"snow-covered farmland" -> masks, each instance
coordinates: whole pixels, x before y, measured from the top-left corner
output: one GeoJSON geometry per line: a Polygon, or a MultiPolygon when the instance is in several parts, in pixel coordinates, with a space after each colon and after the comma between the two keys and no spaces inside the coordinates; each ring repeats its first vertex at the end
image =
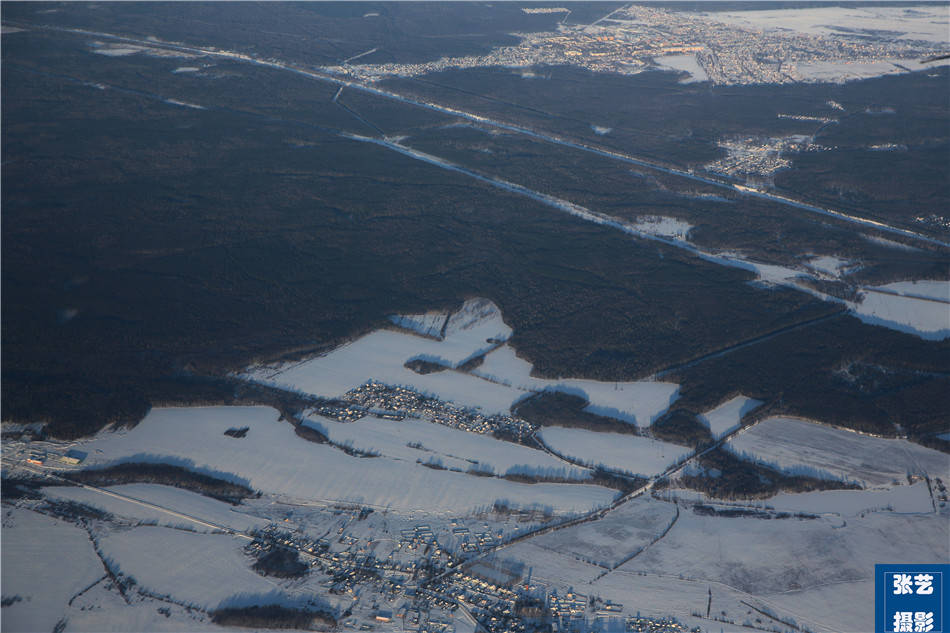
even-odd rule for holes
{"type": "Polygon", "coordinates": [[[605,568],[585,562],[571,552],[540,547],[534,538],[505,549],[504,556],[524,564],[526,571],[530,570],[532,581],[554,587],[563,595],[569,589],[585,595],[592,595],[624,605],[625,614],[631,615],[638,612],[647,617],[665,617],[672,614],[681,622],[690,626],[700,625],[702,630],[719,631],[720,623],[713,629],[709,629],[709,622],[691,619],[690,614],[697,612],[704,613],[709,599],[708,590],[714,584],[712,605],[717,615],[724,610],[729,618],[748,612],[748,607],[739,603],[740,599],[748,600],[752,597],[716,583],[700,582],[678,578],[661,570],[630,572],[623,571],[624,567],[608,572],[605,568]]]}
{"type": "Polygon", "coordinates": [[[185,631],[192,633],[205,632],[216,633],[231,630],[212,623],[210,618],[199,612],[166,602],[149,600],[126,604],[117,592],[107,590],[104,583],[100,583],[78,598],[67,610],[68,624],[66,630],[72,632],[107,633],[130,633],[134,632],[153,633],[163,632],[178,633],[185,631]]]}
{"type": "Polygon", "coordinates": [[[182,465],[197,471],[246,483],[252,488],[291,499],[311,501],[343,501],[402,511],[418,510],[459,514],[491,506],[497,501],[520,507],[546,507],[558,512],[579,512],[608,504],[616,493],[603,487],[581,484],[523,484],[491,477],[481,477],[448,471],[436,471],[421,465],[384,457],[362,458],[351,456],[329,445],[308,442],[297,436],[289,423],[278,421],[278,412],[268,407],[196,407],[154,409],[132,431],[104,431],[80,445],[90,454],[89,465],[129,461],[165,462],[182,465]],[[226,429],[247,426],[247,436],[237,439],[223,434],[226,429]]]}
{"type": "Polygon", "coordinates": [[[876,287],[877,289],[889,291],[906,296],[927,298],[950,303],[950,281],[934,280],[917,280],[915,281],[904,281],[891,283],[876,287]]]}
{"type": "Polygon", "coordinates": [[[781,492],[768,499],[753,501],[722,501],[695,490],[676,488],[664,493],[679,502],[711,504],[721,507],[749,507],[759,510],[773,510],[777,512],[802,513],[848,517],[873,512],[892,512],[902,514],[929,514],[935,511],[927,482],[917,482],[911,485],[898,485],[883,489],[853,490],[827,490],[796,493],[781,492]]]}
{"type": "Polygon", "coordinates": [[[613,417],[643,427],[647,426],[669,408],[672,402],[676,399],[679,387],[674,383],[651,381],[621,382],[603,382],[579,379],[542,379],[531,376],[532,364],[518,357],[512,346],[504,345],[486,355],[482,364],[472,372],[489,380],[522,390],[539,391],[557,391],[582,397],[588,401],[587,411],[600,415],[613,417]]]}
{"type": "Polygon", "coordinates": [[[116,516],[143,522],[154,522],[159,525],[185,528],[198,531],[213,531],[217,528],[193,521],[189,517],[216,525],[225,526],[237,531],[245,531],[266,525],[266,521],[241,512],[229,504],[189,491],[167,486],[151,484],[126,484],[106,488],[107,494],[97,490],[75,487],[49,487],[42,490],[47,498],[73,501],[97,508],[116,516]]]}
{"type": "Polygon", "coordinates": [[[63,616],[71,597],[103,576],[105,572],[85,531],[73,525],[26,509],[5,507],[2,531],[2,585],[4,597],[20,597],[12,605],[3,607],[2,616],[3,629],[11,631],[51,631],[63,616]]]}
{"type": "Polygon", "coordinates": [[[714,12],[706,15],[712,20],[747,28],[784,32],[791,31],[835,38],[846,37],[867,37],[883,33],[886,40],[921,40],[941,44],[947,43],[948,13],[945,5],[906,5],[902,6],[868,6],[810,7],[804,8],[714,12]]]}
{"type": "Polygon", "coordinates": [[[656,540],[673,521],[675,514],[675,505],[657,501],[648,496],[642,496],[618,507],[596,521],[583,523],[569,528],[553,532],[534,538],[531,542],[539,548],[568,555],[593,564],[609,567],[613,567],[656,540]]]}
{"type": "Polygon", "coordinates": [[[927,482],[918,482],[912,485],[895,486],[886,490],[832,490],[801,493],[780,493],[764,504],[779,511],[793,512],[832,513],[849,516],[875,511],[883,511],[901,513],[933,513],[933,505],[927,482]]]}
{"type": "Polygon", "coordinates": [[[545,445],[558,454],[591,466],[602,465],[612,470],[638,475],[649,476],[663,472],[666,468],[690,454],[691,449],[641,436],[591,431],[584,429],[553,427],[548,427],[539,432],[539,436],[545,445]]]}
{"type": "Polygon", "coordinates": [[[754,399],[739,395],[723,403],[711,410],[698,416],[698,420],[709,428],[714,438],[719,438],[738,428],[742,417],[762,404],[762,402],[754,399]]]}
{"type": "Polygon", "coordinates": [[[490,436],[472,433],[439,424],[410,419],[396,422],[367,416],[356,422],[342,423],[315,416],[305,423],[313,426],[328,436],[334,443],[351,446],[364,451],[376,452],[388,457],[411,462],[439,463],[446,468],[454,468],[466,471],[470,469],[492,472],[497,475],[514,474],[528,474],[540,476],[576,479],[587,479],[590,475],[588,470],[571,465],[541,450],[510,442],[498,440],[490,436]]]}
{"type": "Polygon", "coordinates": [[[678,384],[650,381],[610,383],[578,379],[539,379],[531,376],[532,364],[518,358],[511,347],[501,344],[512,335],[495,304],[485,299],[471,299],[452,315],[438,312],[390,317],[393,323],[418,335],[388,330],[378,330],[316,358],[275,368],[259,367],[248,370],[244,376],[259,381],[326,397],[337,397],[371,380],[394,386],[402,386],[457,405],[479,409],[486,414],[507,414],[513,405],[533,392],[551,390],[574,394],[588,400],[587,411],[646,427],[667,409],[677,396],[678,384]],[[410,360],[422,360],[454,368],[484,353],[484,363],[470,374],[449,370],[420,374],[404,366],[410,360]]]}
{"type": "Polygon", "coordinates": [[[946,479],[950,470],[950,456],[905,440],[877,438],[800,419],[774,417],[764,420],[728,441],[726,446],[739,456],[766,464],[786,472],[856,482],[868,487],[881,487],[907,481],[907,475],[928,475],[946,479]]]}
{"type": "MultiPolygon", "coordinates": [[[[889,513],[874,513],[861,517],[850,517],[844,525],[838,520],[786,518],[769,520],[749,517],[706,516],[684,508],[670,533],[618,570],[653,574],[660,573],[711,585],[714,593],[721,584],[752,595],[781,615],[793,618],[814,631],[873,631],[873,609],[865,609],[856,621],[843,620],[834,610],[801,609],[801,602],[783,600],[785,593],[821,589],[831,596],[848,597],[855,584],[873,579],[874,564],[898,560],[948,561],[948,523],[944,517],[936,515],[904,515],[889,513]]],[[[861,605],[873,604],[873,586],[861,591],[861,605]]],[[[830,599],[826,607],[836,602],[830,599]]]]}
{"type": "Polygon", "coordinates": [[[950,337],[950,304],[938,299],[924,298],[950,291],[939,287],[941,282],[917,283],[923,288],[923,292],[914,292],[915,287],[909,282],[901,282],[876,288],[864,288],[863,301],[848,303],[853,313],[863,321],[915,334],[925,339],[938,340],[950,337]]]}
{"type": "MultiPolygon", "coordinates": [[[[212,609],[237,596],[260,596],[275,593],[279,599],[281,593],[274,581],[259,575],[250,568],[250,561],[242,550],[248,541],[229,535],[198,534],[158,527],[140,527],[129,530],[113,532],[100,538],[100,546],[103,553],[123,575],[133,577],[137,584],[152,593],[162,596],[170,596],[177,601],[208,609],[212,609]]],[[[277,599],[265,602],[281,602],[277,599]]]]}
{"type": "MultiPolygon", "coordinates": [[[[378,330],[340,347],[325,355],[299,363],[281,366],[276,369],[256,368],[246,373],[253,379],[325,397],[337,397],[371,380],[395,386],[401,386],[466,407],[480,408],[485,413],[508,413],[512,405],[528,394],[451,370],[420,375],[404,365],[409,360],[424,360],[453,368],[492,348],[510,335],[511,331],[503,322],[496,306],[489,301],[474,298],[449,318],[444,339],[438,340],[390,330],[378,330]]],[[[393,318],[399,325],[430,336],[434,328],[443,329],[438,317],[428,314],[393,318]]]]}

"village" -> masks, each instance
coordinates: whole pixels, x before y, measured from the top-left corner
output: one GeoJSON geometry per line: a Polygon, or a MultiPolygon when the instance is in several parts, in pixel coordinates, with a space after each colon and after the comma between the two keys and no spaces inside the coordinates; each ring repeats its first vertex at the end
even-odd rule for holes
{"type": "Polygon", "coordinates": [[[569,24],[567,15],[554,31],[516,34],[523,39],[519,45],[500,47],[483,56],[451,57],[423,63],[372,64],[370,55],[364,59],[365,64],[344,64],[325,69],[363,81],[375,81],[391,75],[416,76],[458,68],[493,66],[520,68],[539,66],[573,65],[595,72],[634,74],[661,63],[668,56],[692,56],[690,72],[693,80],[707,80],[723,85],[796,83],[809,80],[810,67],[831,63],[841,64],[840,68],[828,70],[844,77],[854,65],[882,63],[889,60],[921,58],[937,50],[926,42],[897,42],[866,37],[834,38],[814,34],[793,36],[740,27],[718,21],[715,14],[708,15],[666,10],[644,5],[630,5],[612,12],[589,24],[569,24]]]}
{"type": "Polygon", "coordinates": [[[343,406],[321,405],[315,409],[315,413],[340,421],[354,421],[366,415],[373,415],[384,419],[401,420],[407,417],[427,420],[457,429],[480,434],[493,435],[501,434],[518,440],[528,437],[535,429],[530,423],[514,415],[485,415],[473,409],[460,407],[401,386],[391,386],[378,382],[370,381],[344,394],[340,399],[348,404],[343,406]]]}
{"type": "Polygon", "coordinates": [[[453,620],[460,615],[476,624],[476,629],[493,633],[620,631],[652,633],[684,633],[691,630],[671,618],[654,618],[625,614],[622,604],[552,587],[531,578],[531,569],[490,555],[499,543],[488,524],[469,528],[461,518],[450,521],[452,546],[441,546],[432,527],[423,523],[401,530],[391,552],[385,558],[371,552],[372,541],[358,538],[345,528],[348,523],[368,515],[365,509],[337,509],[345,518],[331,539],[309,537],[299,532],[290,532],[274,522],[254,534],[254,540],[244,549],[249,555],[260,556],[277,548],[293,549],[314,569],[329,577],[327,589],[333,594],[353,597],[343,628],[369,630],[405,630],[432,633],[454,633],[453,620]]]}

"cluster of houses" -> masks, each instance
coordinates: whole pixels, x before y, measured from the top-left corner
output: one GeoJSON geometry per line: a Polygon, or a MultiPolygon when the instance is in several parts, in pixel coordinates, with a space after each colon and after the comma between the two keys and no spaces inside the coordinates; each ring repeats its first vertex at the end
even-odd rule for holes
{"type": "MultiPolygon", "coordinates": [[[[535,631],[558,633],[687,633],[692,631],[672,618],[625,617],[623,605],[571,591],[562,594],[541,584],[523,580],[521,568],[508,569],[509,563],[481,559],[462,570],[452,571],[461,561],[447,552],[429,524],[419,524],[401,529],[391,553],[375,555],[371,546],[375,539],[357,538],[343,523],[332,538],[343,548],[338,548],[325,538],[314,539],[300,533],[291,533],[272,523],[255,533],[255,539],[246,549],[252,555],[261,555],[276,547],[296,549],[304,560],[330,577],[329,588],[332,593],[364,595],[358,586],[372,586],[378,594],[394,605],[405,599],[401,606],[378,608],[374,602],[370,623],[359,617],[352,619],[350,628],[369,630],[399,621],[400,629],[429,633],[452,633],[453,628],[449,614],[460,609],[490,633],[529,633],[535,631]]],[[[477,552],[479,547],[488,548],[497,541],[488,525],[470,529],[460,518],[450,522],[451,538],[462,545],[457,553],[477,552]]]]}
{"type": "MultiPolygon", "coordinates": [[[[350,409],[361,411],[363,415],[371,414],[377,417],[398,420],[408,417],[423,419],[458,429],[481,434],[492,434],[501,433],[520,438],[529,436],[535,429],[530,423],[516,416],[499,414],[485,415],[473,409],[459,407],[404,387],[392,386],[376,382],[369,382],[346,393],[342,399],[351,405],[350,409]]],[[[341,419],[338,412],[335,419],[341,419]]]]}

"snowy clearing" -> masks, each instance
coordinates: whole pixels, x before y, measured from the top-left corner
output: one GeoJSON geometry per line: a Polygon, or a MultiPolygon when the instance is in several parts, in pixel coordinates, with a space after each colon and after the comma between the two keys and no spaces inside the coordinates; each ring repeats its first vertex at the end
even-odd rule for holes
{"type": "Polygon", "coordinates": [[[11,631],[52,631],[66,610],[71,597],[104,575],[105,571],[94,550],[86,532],[82,529],[71,524],[25,509],[4,507],[2,534],[2,584],[4,597],[20,596],[21,600],[2,608],[3,629],[11,631]]]}
{"type": "Polygon", "coordinates": [[[825,255],[814,257],[807,262],[807,266],[814,270],[828,274],[838,278],[844,271],[853,265],[853,262],[838,257],[825,255]]]}
{"type": "Polygon", "coordinates": [[[602,465],[610,469],[636,475],[649,476],[663,472],[670,466],[690,454],[692,450],[687,447],[672,444],[641,436],[591,431],[584,429],[549,427],[539,431],[538,436],[554,452],[591,466],[602,465]]]}
{"type": "Polygon", "coordinates": [[[589,471],[564,462],[541,450],[434,423],[411,419],[395,421],[366,417],[354,422],[342,423],[315,416],[307,422],[326,434],[335,443],[352,446],[360,450],[377,452],[388,457],[413,463],[417,461],[441,463],[442,467],[469,470],[490,471],[497,475],[518,474],[575,479],[589,479],[589,471]]]}
{"type": "Polygon", "coordinates": [[[651,235],[672,238],[682,240],[687,240],[689,231],[693,228],[689,223],[675,218],[663,216],[640,216],[634,226],[635,229],[651,235]]]}
{"type": "Polygon", "coordinates": [[[584,410],[600,415],[612,417],[643,427],[647,426],[668,409],[677,396],[679,386],[673,383],[648,381],[611,383],[578,379],[544,379],[531,376],[532,364],[518,357],[512,347],[504,345],[486,355],[483,363],[471,373],[520,390],[541,391],[555,391],[582,397],[590,403],[584,410]]]}
{"type": "Polygon", "coordinates": [[[743,416],[761,405],[761,401],[739,395],[723,403],[711,410],[698,416],[698,420],[710,429],[713,438],[719,438],[737,429],[743,416]]]}
{"type": "Polygon", "coordinates": [[[904,440],[877,438],[800,419],[774,417],[764,420],[727,442],[726,446],[739,456],[769,465],[785,472],[856,482],[869,487],[884,487],[907,481],[908,475],[939,477],[946,479],[950,470],[950,456],[904,440]]]}
{"type": "Polygon", "coordinates": [[[665,69],[685,72],[689,73],[689,78],[682,79],[681,83],[688,83],[708,81],[709,77],[696,58],[695,54],[674,54],[654,58],[654,61],[660,68],[665,69]]]}
{"type": "MultiPolygon", "coordinates": [[[[887,327],[914,334],[928,340],[940,340],[950,337],[950,305],[944,302],[894,294],[895,290],[886,287],[874,288],[864,288],[863,299],[860,303],[848,302],[851,311],[861,320],[868,323],[887,327]]],[[[932,287],[928,286],[928,292],[934,291],[932,287]]]]}
{"type": "Polygon", "coordinates": [[[147,522],[155,522],[159,525],[184,528],[199,531],[213,531],[213,528],[135,502],[137,500],[218,525],[223,525],[238,531],[245,531],[266,525],[266,521],[237,511],[229,504],[199,494],[173,487],[153,484],[126,484],[106,488],[106,490],[131,499],[127,500],[105,494],[94,490],[76,487],[47,487],[42,490],[47,498],[74,501],[97,508],[117,516],[147,522]]]}
{"type": "Polygon", "coordinates": [[[450,316],[440,312],[389,317],[394,324],[423,336],[388,330],[378,330],[316,358],[275,368],[258,367],[247,370],[243,375],[250,379],[324,397],[337,397],[370,381],[408,388],[456,405],[478,409],[485,413],[508,414],[512,406],[533,392],[551,390],[577,395],[588,401],[587,411],[646,427],[667,409],[677,396],[678,384],[648,381],[610,383],[579,379],[540,379],[531,376],[532,364],[517,357],[513,348],[503,344],[512,334],[495,304],[485,299],[471,299],[450,316]],[[410,360],[420,360],[453,368],[485,353],[484,363],[469,374],[448,370],[420,374],[404,366],[410,360]]]}
{"type": "Polygon", "coordinates": [[[199,472],[247,483],[254,489],[303,501],[343,501],[402,511],[467,513],[503,501],[518,507],[546,507],[558,512],[579,512],[610,503],[616,492],[602,487],[583,484],[522,484],[496,478],[433,470],[421,465],[383,457],[363,458],[347,455],[330,445],[311,443],[297,436],[289,423],[279,421],[277,411],[268,407],[154,408],[139,425],[128,431],[104,431],[79,446],[90,455],[88,466],[125,461],[161,462],[182,465],[199,472]],[[223,434],[228,428],[249,426],[247,436],[236,439],[223,434]]]}

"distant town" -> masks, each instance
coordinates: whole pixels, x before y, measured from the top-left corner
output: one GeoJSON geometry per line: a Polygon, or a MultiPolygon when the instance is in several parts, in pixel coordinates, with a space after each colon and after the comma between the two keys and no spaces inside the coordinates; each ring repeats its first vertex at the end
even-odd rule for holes
{"type": "MultiPolygon", "coordinates": [[[[708,80],[719,85],[796,83],[810,80],[811,65],[842,64],[838,75],[848,75],[849,68],[867,64],[883,64],[895,70],[908,71],[896,60],[921,59],[939,52],[938,48],[925,41],[907,41],[868,37],[829,37],[816,34],[773,32],[739,27],[718,21],[714,14],[708,15],[665,10],[648,6],[630,5],[616,10],[588,25],[566,24],[569,10],[554,8],[524,9],[529,13],[566,13],[556,31],[516,34],[523,39],[519,45],[501,47],[484,56],[449,57],[418,64],[373,64],[371,55],[375,50],[365,52],[327,70],[361,80],[372,81],[391,76],[417,76],[452,69],[494,66],[530,69],[542,65],[574,65],[595,72],[632,74],[670,62],[669,67],[689,72],[694,80],[708,80]]],[[[823,74],[835,75],[836,68],[820,68],[823,74]]]]}

